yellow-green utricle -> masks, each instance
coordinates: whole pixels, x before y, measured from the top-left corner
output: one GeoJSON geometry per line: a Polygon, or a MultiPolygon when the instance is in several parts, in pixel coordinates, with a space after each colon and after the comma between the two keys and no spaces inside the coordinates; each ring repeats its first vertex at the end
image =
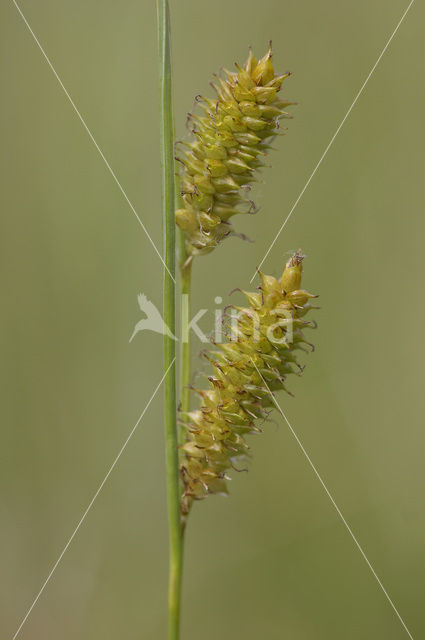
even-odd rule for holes
{"type": "Polygon", "coordinates": [[[189,118],[195,140],[190,143],[180,143],[178,157],[181,164],[181,185],[183,208],[176,211],[176,222],[185,233],[188,255],[194,255],[209,252],[233,231],[230,220],[234,214],[255,212],[255,206],[249,196],[250,185],[255,181],[255,172],[262,167],[274,136],[283,132],[279,125],[279,119],[289,117],[284,108],[293,103],[277,98],[284,79],[291,74],[275,75],[272,60],[271,48],[259,62],[251,52],[243,68],[236,64],[237,72],[223,71],[224,77],[218,77],[213,86],[217,94],[216,100],[198,96],[196,100],[206,114],[198,116],[190,113],[189,118]]]}
{"type": "Polygon", "coordinates": [[[280,280],[260,273],[262,281],[257,293],[244,292],[249,304],[248,308],[232,307],[239,321],[231,323],[228,329],[228,340],[205,353],[212,369],[207,389],[196,390],[201,399],[201,407],[183,416],[187,432],[185,444],[181,448],[181,463],[180,470],[184,491],[182,498],[182,514],[188,513],[193,500],[203,499],[210,494],[227,494],[227,470],[232,469],[240,470],[249,454],[249,449],[244,436],[261,431],[260,423],[265,421],[273,405],[272,392],[286,388],[285,381],[289,374],[301,374],[303,369],[297,359],[297,352],[313,346],[305,339],[303,329],[315,326],[304,318],[313,307],[309,299],[317,297],[301,288],[301,280],[303,255],[298,251],[288,260],[280,280]]]}

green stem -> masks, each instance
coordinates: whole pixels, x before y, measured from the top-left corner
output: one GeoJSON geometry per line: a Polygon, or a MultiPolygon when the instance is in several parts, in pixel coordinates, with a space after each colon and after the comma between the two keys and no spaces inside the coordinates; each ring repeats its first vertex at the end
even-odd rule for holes
{"type": "MultiPolygon", "coordinates": [[[[179,265],[180,269],[181,301],[180,307],[181,317],[181,325],[183,329],[185,323],[189,322],[191,310],[191,283],[192,261],[188,260],[188,256],[185,245],[185,237],[183,232],[179,230],[179,265]]],[[[180,411],[184,414],[190,410],[190,390],[189,386],[191,381],[191,351],[190,334],[185,342],[182,339],[181,350],[180,392],[180,411]]],[[[180,429],[180,445],[184,444],[186,434],[184,429],[180,429]]]]}
{"type": "MultiPolygon", "coordinates": [[[[179,242],[180,246],[179,257],[181,293],[181,299],[180,310],[181,314],[182,338],[186,332],[184,329],[184,323],[188,323],[190,319],[191,307],[191,282],[192,260],[188,260],[188,256],[186,251],[184,234],[181,230],[179,233],[179,242]]],[[[185,341],[182,340],[181,347],[180,396],[180,410],[184,417],[190,410],[190,396],[191,392],[190,388],[191,376],[191,349],[190,334],[188,334],[185,341]]],[[[186,442],[186,429],[180,425],[179,434],[180,447],[186,442]]],[[[187,521],[187,514],[182,517],[182,529],[184,537],[187,521]]]]}
{"type": "MultiPolygon", "coordinates": [[[[162,180],[162,208],[164,243],[164,259],[165,263],[164,278],[163,318],[171,333],[175,335],[175,210],[173,118],[171,83],[170,23],[168,0],[157,0],[159,55],[160,100],[160,137],[162,180]]],[[[164,371],[170,369],[164,383],[165,393],[165,430],[168,504],[169,536],[169,640],[179,640],[179,632],[181,589],[183,558],[183,539],[180,518],[180,495],[176,398],[175,343],[173,338],[164,336],[164,371]]]]}

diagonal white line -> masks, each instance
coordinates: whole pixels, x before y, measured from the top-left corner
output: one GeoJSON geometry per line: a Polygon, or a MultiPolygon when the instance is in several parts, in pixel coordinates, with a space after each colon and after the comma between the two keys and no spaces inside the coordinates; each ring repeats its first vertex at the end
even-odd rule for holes
{"type": "Polygon", "coordinates": [[[267,383],[257,367],[254,361],[252,360],[254,366],[262,380],[276,407],[286,422],[292,434],[296,440],[303,453],[330,500],[360,552],[387,599],[405,630],[410,638],[413,640],[413,637],[409,631],[405,623],[383,585],[350,527],[340,510],[311,459],[294,430],[285,414],[270,389],[267,383]]]}
{"type": "Polygon", "coordinates": [[[116,175],[87,125],[81,114],[64,85],[62,81],[27,20],[17,3],[16,0],[12,1],[28,29],[41,52],[61,87],[79,119],[113,178],[118,187],[146,235],[155,251],[160,259],[164,267],[173,281],[176,282],[174,277],[171,273],[143,222],[137,213],[133,205],[119,181],[116,175]]]}
{"type": "Polygon", "coordinates": [[[336,138],[359,98],[367,84],[394,37],[415,0],[411,0],[394,30],[386,43],[379,56],[369,73],[345,115],[328,144],[310,176],[299,194],[287,216],[263,257],[251,279],[250,284],[254,280],[259,270],[268,256],[288,221],[304,194],[310,183],[324,159],[336,138]]]}
{"type": "Polygon", "coordinates": [[[88,505],[77,525],[44,582],[40,590],[31,605],[14,635],[12,640],[16,639],[21,630],[32,611],[50,580],[52,576],[85,519],[98,496],[126,447],[157,393],[170,370],[174,364],[175,357],[162,377],[152,394],[148,402],[139,417],[109,469],[94,495],[88,505]]]}

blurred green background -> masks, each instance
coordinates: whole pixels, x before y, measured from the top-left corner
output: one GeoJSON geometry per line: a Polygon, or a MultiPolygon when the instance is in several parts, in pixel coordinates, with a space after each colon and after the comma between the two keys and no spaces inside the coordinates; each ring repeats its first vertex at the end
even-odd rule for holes
{"type": "MultiPolygon", "coordinates": [[[[2,429],[0,561],[1,569],[1,636],[11,638],[161,377],[161,336],[143,333],[127,343],[140,314],[135,296],[142,291],[160,307],[162,268],[157,257],[11,1],[1,3],[1,257],[2,429]]],[[[424,428],[423,259],[424,215],[424,7],[415,3],[263,267],[278,275],[290,251],[301,246],[306,253],[305,286],[321,295],[315,355],[307,357],[306,375],[290,384],[297,397],[280,396],[283,408],[415,639],[424,637],[424,428]]],[[[250,472],[234,478],[230,499],[213,498],[195,508],[187,536],[182,639],[403,640],[407,635],[284,422],[277,415],[264,434],[253,441],[254,457],[250,472]]],[[[273,39],[276,69],[293,71],[283,94],[299,102],[285,138],[279,140],[255,197],[262,207],[258,216],[237,219],[237,228],[255,240],[255,245],[229,238],[215,253],[197,261],[194,279],[194,304],[211,310],[201,323],[206,331],[213,326],[214,298],[247,283],[408,4],[399,0],[264,2],[172,0],[175,108],[178,137],[185,135],[185,117],[197,93],[208,92],[212,72],[245,59],[249,43],[261,54],[273,39]]],[[[167,532],[161,394],[155,399],[22,630],[21,639],[158,639],[166,637],[167,532]]],[[[21,8],[157,245],[161,243],[155,2],[21,1],[21,8]]],[[[202,366],[194,353],[194,368],[202,366]]]]}

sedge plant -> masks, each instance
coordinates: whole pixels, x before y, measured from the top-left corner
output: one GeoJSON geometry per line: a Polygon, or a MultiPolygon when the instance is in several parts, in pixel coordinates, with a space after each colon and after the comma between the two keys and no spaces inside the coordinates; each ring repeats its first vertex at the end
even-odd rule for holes
{"type": "MultiPolygon", "coordinates": [[[[285,264],[280,279],[260,273],[261,282],[256,292],[244,292],[248,303],[246,307],[231,306],[233,314],[224,325],[224,340],[203,353],[210,368],[207,388],[193,389],[190,384],[190,341],[183,341],[180,356],[180,401],[177,409],[176,391],[175,342],[171,336],[164,336],[165,406],[165,427],[169,530],[169,640],[179,640],[184,531],[193,503],[214,494],[227,494],[228,472],[241,470],[250,456],[246,436],[260,431],[274,404],[273,392],[286,389],[286,377],[291,374],[301,375],[303,367],[298,360],[298,353],[313,348],[303,331],[316,325],[305,317],[313,307],[311,300],[315,296],[301,287],[304,255],[298,250],[285,264]],[[199,406],[191,411],[190,403],[191,391],[200,398],[199,406]]],[[[281,120],[291,117],[285,109],[294,103],[280,97],[280,90],[289,73],[274,74],[271,44],[262,59],[257,59],[251,49],[244,65],[216,76],[212,84],[216,96],[197,96],[198,113],[189,114],[192,136],[191,141],[175,144],[171,84],[170,23],[168,0],[157,0],[159,53],[162,186],[162,213],[164,237],[164,321],[175,336],[176,290],[176,235],[178,239],[180,294],[187,304],[181,305],[184,323],[190,311],[191,277],[193,266],[199,256],[212,253],[225,238],[236,234],[232,222],[234,215],[256,213],[256,207],[250,196],[251,187],[265,163],[275,137],[283,134],[281,120]],[[180,169],[176,171],[174,159],[178,161],[180,169]]]]}

